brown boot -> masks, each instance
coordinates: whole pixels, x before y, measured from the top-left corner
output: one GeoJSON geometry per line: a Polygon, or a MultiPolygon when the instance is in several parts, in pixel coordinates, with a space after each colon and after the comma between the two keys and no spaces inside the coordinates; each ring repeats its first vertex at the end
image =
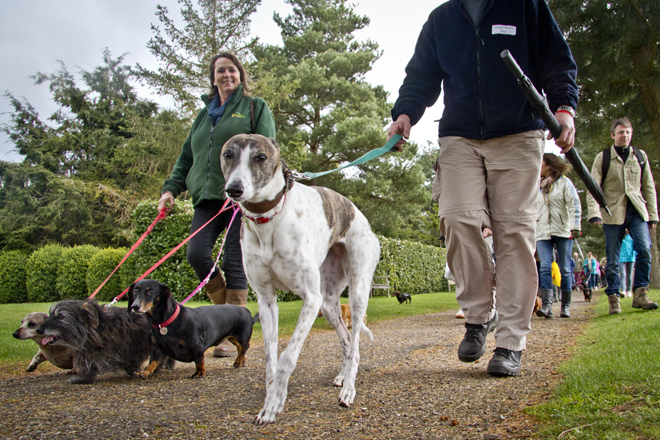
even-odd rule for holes
{"type": "Polygon", "coordinates": [[[226,294],[226,304],[238,305],[245,307],[247,303],[248,289],[238,290],[231,289],[227,289],[226,294]]]}
{"type": "MultiPolygon", "coordinates": [[[[242,290],[226,289],[226,293],[225,304],[239,305],[245,307],[247,303],[248,290],[246,289],[242,290]]],[[[236,355],[237,351],[236,347],[225,339],[222,343],[215,347],[213,351],[213,357],[228,357],[236,355]]]]}
{"type": "Polygon", "coordinates": [[[615,314],[620,314],[621,310],[620,303],[618,295],[614,294],[610,295],[608,295],[609,307],[609,313],[610,315],[615,314]]]}
{"type": "Polygon", "coordinates": [[[237,350],[236,346],[231,343],[225,338],[221,343],[214,348],[213,353],[213,357],[229,357],[237,355],[237,350]]]}
{"type": "Polygon", "coordinates": [[[647,295],[648,289],[647,287],[639,287],[634,291],[633,295],[632,308],[641,308],[645,310],[656,309],[658,308],[658,304],[655,302],[649,300],[647,295]]]}
{"type": "Polygon", "coordinates": [[[215,305],[221,304],[225,304],[226,298],[226,284],[222,273],[218,272],[217,276],[209,280],[209,281],[204,287],[205,290],[208,296],[215,305]]]}

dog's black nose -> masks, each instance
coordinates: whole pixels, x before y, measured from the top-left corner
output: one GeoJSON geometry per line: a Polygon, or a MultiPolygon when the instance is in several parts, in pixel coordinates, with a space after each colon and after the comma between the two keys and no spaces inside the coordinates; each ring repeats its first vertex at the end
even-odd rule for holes
{"type": "Polygon", "coordinates": [[[238,198],[243,194],[244,190],[243,185],[239,183],[231,186],[226,187],[225,190],[230,197],[233,198],[238,198]]]}
{"type": "Polygon", "coordinates": [[[37,327],[35,331],[39,334],[44,334],[43,329],[40,328],[42,327],[37,327]]]}
{"type": "Polygon", "coordinates": [[[133,310],[131,311],[138,312],[140,308],[140,306],[138,305],[134,305],[136,304],[132,305],[131,309],[133,310]]]}
{"type": "Polygon", "coordinates": [[[18,339],[19,337],[18,330],[12,333],[12,335],[13,337],[18,339]]]}

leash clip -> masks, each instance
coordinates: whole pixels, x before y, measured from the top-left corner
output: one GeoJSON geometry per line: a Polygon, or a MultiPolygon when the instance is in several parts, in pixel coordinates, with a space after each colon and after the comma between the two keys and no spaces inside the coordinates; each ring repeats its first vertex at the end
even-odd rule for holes
{"type": "Polygon", "coordinates": [[[306,174],[298,172],[297,170],[290,170],[290,173],[293,179],[296,180],[311,180],[311,178],[306,175],[306,174]]]}

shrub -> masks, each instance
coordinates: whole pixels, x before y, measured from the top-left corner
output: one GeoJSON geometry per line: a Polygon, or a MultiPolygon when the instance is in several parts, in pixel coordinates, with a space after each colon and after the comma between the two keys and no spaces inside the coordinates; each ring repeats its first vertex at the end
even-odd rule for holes
{"type": "Polygon", "coordinates": [[[56,244],[46,246],[36,251],[28,258],[26,266],[26,284],[28,295],[28,300],[32,302],[45,302],[56,301],[60,299],[59,294],[56,289],[57,281],[57,273],[61,260],[61,256],[64,248],[56,244]]]}
{"type": "MultiPolygon", "coordinates": [[[[112,272],[127,252],[129,250],[125,248],[112,249],[108,248],[98,252],[90,258],[86,279],[87,287],[90,295],[99,287],[112,272]]],[[[95,299],[102,301],[110,301],[120,294],[124,290],[119,274],[115,273],[95,296],[95,299]]]]}
{"type": "Polygon", "coordinates": [[[62,261],[58,270],[57,285],[57,289],[62,299],[84,299],[88,297],[91,292],[88,291],[87,282],[88,262],[100,249],[91,245],[84,245],[64,249],[62,253],[62,261]]]}
{"type": "Polygon", "coordinates": [[[0,303],[4,304],[9,303],[22,303],[27,301],[28,297],[26,283],[26,266],[28,255],[21,251],[0,252],[0,303]]]}
{"type": "Polygon", "coordinates": [[[380,260],[374,275],[388,275],[391,289],[409,293],[424,293],[440,291],[446,289],[447,285],[444,276],[444,270],[446,259],[446,249],[430,246],[408,241],[383,237],[378,237],[381,244],[381,251],[380,260]]]}
{"type": "MultiPolygon", "coordinates": [[[[133,254],[134,258],[135,279],[150,268],[171,250],[189,236],[193,213],[192,203],[188,201],[177,201],[173,209],[166,217],[158,223],[133,254]]],[[[147,277],[156,279],[169,287],[175,298],[180,301],[187,297],[199,284],[197,277],[186,258],[187,243],[175,253],[158,268],[147,277]]],[[[139,203],[133,214],[134,224],[134,240],[138,239],[147,229],[158,213],[156,201],[151,200],[139,203]]],[[[202,300],[207,297],[200,291],[195,299],[202,300]]],[[[215,249],[216,253],[219,243],[215,249]]]]}

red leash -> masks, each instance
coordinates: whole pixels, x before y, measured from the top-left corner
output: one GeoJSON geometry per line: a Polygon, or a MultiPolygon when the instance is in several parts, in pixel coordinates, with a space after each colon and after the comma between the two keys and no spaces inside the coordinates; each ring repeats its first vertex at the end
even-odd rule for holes
{"type": "Polygon", "coordinates": [[[160,220],[165,218],[167,214],[164,208],[159,211],[159,213],[143,234],[131,248],[112,272],[98,288],[90,295],[88,299],[92,299],[101,289],[120,267],[133,252],[142,242],[160,220]]]}
{"type": "MultiPolygon", "coordinates": [[[[173,254],[177,251],[191,239],[211,222],[219,215],[223,212],[231,208],[226,206],[230,201],[230,199],[227,199],[219,212],[203,225],[190,235],[183,241],[169,252],[156,263],[141,276],[133,282],[135,283],[143,279],[151,273],[157,268],[173,254]]],[[[113,300],[108,306],[112,305],[116,302],[127,293],[130,287],[129,286],[119,295],[113,299],[113,300]]]]}

